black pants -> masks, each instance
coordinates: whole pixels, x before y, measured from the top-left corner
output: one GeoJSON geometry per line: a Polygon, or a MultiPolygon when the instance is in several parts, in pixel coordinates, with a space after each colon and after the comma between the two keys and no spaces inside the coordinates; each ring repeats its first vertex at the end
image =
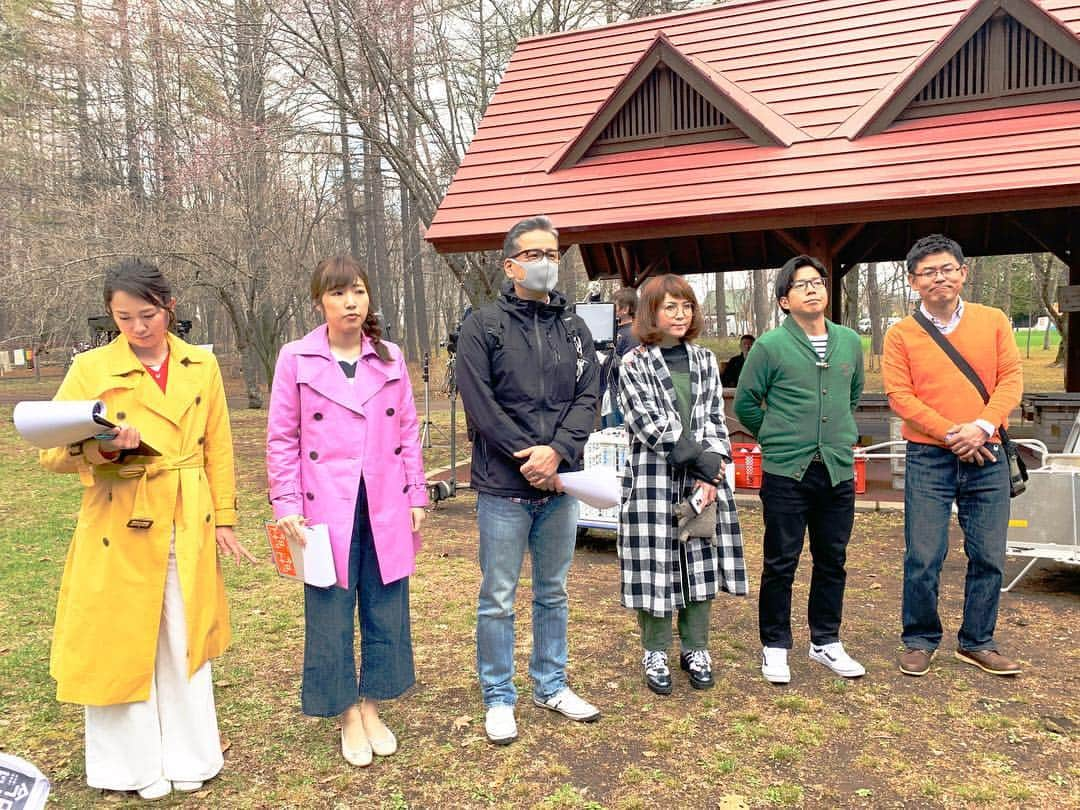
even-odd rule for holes
{"type": "Polygon", "coordinates": [[[849,480],[833,486],[824,463],[817,461],[810,463],[802,481],[765,472],[760,493],[765,521],[764,560],[759,597],[759,630],[762,646],[792,648],[791,603],[792,585],[808,528],[813,566],[807,612],[811,643],[821,645],[838,641],[846,576],[845,566],[846,550],[854,519],[854,480],[849,480]]]}

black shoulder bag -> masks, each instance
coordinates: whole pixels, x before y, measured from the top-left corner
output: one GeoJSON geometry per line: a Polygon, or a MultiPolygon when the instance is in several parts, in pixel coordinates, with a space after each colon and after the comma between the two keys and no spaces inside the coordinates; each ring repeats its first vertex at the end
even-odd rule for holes
{"type": "MultiPolygon", "coordinates": [[[[963,357],[945,337],[926,317],[918,308],[913,314],[914,318],[927,333],[938,345],[972,384],[976,389],[985,403],[989,402],[990,396],[980,378],[963,357]]],[[[1009,437],[1005,426],[1001,425],[998,430],[1009,466],[1010,482],[1010,497],[1015,498],[1026,490],[1026,482],[1029,478],[1026,465],[1019,454],[1017,446],[1009,437]]]]}

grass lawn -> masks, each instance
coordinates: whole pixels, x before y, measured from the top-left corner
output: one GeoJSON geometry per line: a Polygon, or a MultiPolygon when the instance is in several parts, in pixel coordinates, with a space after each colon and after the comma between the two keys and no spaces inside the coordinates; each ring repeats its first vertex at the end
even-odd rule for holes
{"type": "MultiPolygon", "coordinates": [[[[235,643],[215,665],[216,697],[227,762],[221,775],[196,794],[164,801],[165,806],[229,808],[398,808],[893,807],[1080,807],[1080,570],[1043,564],[1002,601],[998,637],[1005,651],[1023,659],[1026,672],[1016,679],[996,678],[952,659],[962,597],[963,554],[956,537],[943,577],[942,614],[947,636],[928,678],[908,679],[896,670],[902,530],[900,515],[858,513],[850,553],[844,636],[849,649],[869,668],[866,678],[846,682],[806,659],[805,607],[809,566],[801,568],[795,587],[793,681],[788,687],[771,687],[759,677],[755,598],[720,597],[714,605],[711,645],[718,686],[696,693],[676,668],[674,695],[657,698],[641,683],[639,634],[633,615],[618,606],[619,569],[610,538],[590,536],[580,543],[570,578],[570,679],[604,711],[598,724],[582,726],[532,707],[527,667],[530,633],[528,576],[523,576],[518,598],[519,742],[499,749],[486,743],[474,659],[475,600],[478,587],[474,497],[467,492],[431,510],[411,592],[418,684],[408,696],[385,706],[384,715],[401,740],[400,754],[365,769],[351,768],[339,757],[335,723],[301,716],[298,701],[303,636],[302,591],[274,574],[258,526],[268,514],[262,459],[264,412],[234,411],[242,521],[239,537],[264,560],[259,566],[226,566],[235,643]]],[[[47,664],[57,587],[78,506],[78,481],[44,472],[10,427],[10,406],[5,406],[0,436],[0,624],[0,750],[30,759],[52,778],[56,808],[142,803],[130,795],[104,794],[85,786],[81,707],[56,703],[47,664]]],[[[759,511],[741,511],[753,591],[761,564],[759,511]]],[[[445,447],[430,450],[429,465],[447,457],[445,447]]],[[[22,396],[41,399],[52,392],[28,390],[22,396]]]]}

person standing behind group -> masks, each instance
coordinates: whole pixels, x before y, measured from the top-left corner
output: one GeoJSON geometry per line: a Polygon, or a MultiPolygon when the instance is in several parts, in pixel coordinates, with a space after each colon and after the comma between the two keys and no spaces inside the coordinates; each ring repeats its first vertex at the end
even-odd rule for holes
{"type": "Polygon", "coordinates": [[[338,585],[325,588],[304,585],[305,627],[302,710],[309,717],[341,717],[341,752],[346,761],[359,767],[371,764],[373,755],[388,756],[397,751],[397,739],[378,714],[378,702],[399,697],[415,683],[409,608],[409,577],[413,572],[428,498],[418,434],[418,421],[407,367],[398,347],[382,339],[366,273],[352,256],[340,255],[319,262],[310,283],[311,300],[326,322],[280,350],[273,381],[267,431],[267,462],[271,504],[279,526],[296,542],[303,543],[302,526],[322,523],[328,526],[338,585]],[[358,682],[354,649],[354,615],[358,613],[361,633],[361,674],[358,682]]]}
{"type": "Polygon", "coordinates": [[[742,538],[732,493],[723,474],[732,456],[725,423],[718,365],[712,352],[693,343],[703,327],[703,317],[693,289],[679,276],[668,274],[648,280],[643,287],[633,330],[642,345],[626,356],[620,375],[620,397],[630,441],[623,476],[618,532],[622,605],[637,611],[643,649],[643,677],[650,691],[669,695],[673,688],[667,653],[673,640],[672,617],[676,613],[680,639],[680,664],[695,689],[712,688],[714,680],[708,646],[711,602],[721,590],[741,596],[748,592],[742,538]],[[715,502],[715,522],[708,527],[709,537],[690,536],[680,541],[676,519],[676,505],[698,492],[702,513],[715,502]]]}
{"type": "Polygon", "coordinates": [[[902,433],[907,441],[905,476],[905,549],[902,612],[904,651],[899,659],[900,672],[913,676],[926,675],[943,634],[938,609],[940,573],[948,548],[948,535],[952,504],[956,502],[967,562],[962,622],[955,657],[995,675],[1014,675],[1022,671],[1018,663],[999,653],[994,638],[1004,567],[1009,514],[1010,474],[998,431],[1021,400],[1023,381],[1021,362],[1009,319],[1001,310],[963,301],[961,295],[968,271],[960,245],[938,233],[916,241],[906,258],[910,286],[919,295],[922,324],[910,315],[886,332],[882,369],[885,389],[892,410],[903,419],[902,433]],[[926,327],[937,330],[975,371],[989,395],[988,403],[931,336],[926,327]]]}
{"type": "Polygon", "coordinates": [[[507,745],[517,738],[514,662],[514,601],[526,549],[532,554],[533,642],[529,670],[533,683],[533,704],[586,723],[600,717],[597,708],[577,695],[567,684],[567,577],[575,547],[578,501],[559,491],[558,473],[582,468],[584,446],[596,420],[599,371],[592,339],[584,320],[567,309],[565,296],[556,291],[560,256],[557,232],[548,217],[536,216],[515,224],[504,239],[503,266],[506,279],[499,299],[474,312],[463,324],[458,342],[458,384],[464,407],[474,429],[470,485],[478,492],[479,559],[482,575],[477,622],[477,665],[485,709],[485,731],[492,744],[507,745]]]}
{"type": "Polygon", "coordinates": [[[790,682],[788,651],[792,647],[791,614],[792,586],[807,531],[813,563],[807,612],[810,631],[809,657],[845,678],[865,675],[864,667],[848,655],[839,639],[846,577],[846,551],[854,521],[854,446],[859,436],[853,415],[865,382],[860,338],[854,331],[826,320],[828,298],[825,267],[814,257],[799,255],[788,261],[779,272],[775,287],[776,300],[788,318],[755,341],[742,370],[734,401],[735,414],[757,439],[762,451],[763,480],[760,491],[765,525],[762,578],[759,599],[759,635],[763,646],[761,670],[766,681],[781,684],[790,682]]]}
{"type": "Polygon", "coordinates": [[[721,378],[724,388],[734,390],[737,386],[746,359],[755,341],[754,335],[745,334],[740,337],[740,353],[729,359],[724,367],[721,378]]]}
{"type": "Polygon", "coordinates": [[[136,792],[147,800],[199,789],[223,767],[209,660],[220,655],[230,643],[229,615],[220,563],[222,555],[256,561],[234,536],[236,514],[233,451],[227,405],[218,363],[211,353],[189,345],[168,330],[175,324],[175,301],[170,286],[157,267],[134,258],[106,271],[103,302],[121,334],[108,345],[76,355],[55,400],[101,400],[117,426],[91,440],[40,452],[41,464],[54,472],[77,473],[84,488],[78,520],[65,565],[57,607],[50,671],[57,682],[57,700],[85,705],[86,779],[91,788],[136,792]],[[161,455],[140,454],[143,443],[161,455]]]}
{"type": "Polygon", "coordinates": [[[622,359],[629,351],[640,344],[633,334],[632,328],[637,306],[637,290],[624,286],[615,293],[614,302],[617,327],[613,348],[601,370],[601,380],[605,390],[605,395],[611,409],[609,413],[602,415],[602,427],[618,427],[625,422],[618,400],[619,376],[622,359]]]}

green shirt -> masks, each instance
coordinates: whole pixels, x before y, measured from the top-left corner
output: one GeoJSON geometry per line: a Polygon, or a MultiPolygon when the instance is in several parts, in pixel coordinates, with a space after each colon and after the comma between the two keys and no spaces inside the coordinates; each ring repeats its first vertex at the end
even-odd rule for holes
{"type": "Polygon", "coordinates": [[[864,377],[861,340],[853,330],[827,321],[828,343],[824,361],[820,360],[803,330],[790,315],[779,327],[768,332],[756,341],[748,356],[740,377],[734,400],[735,413],[744,426],[755,435],[762,449],[763,470],[771,473],[801,480],[815,454],[820,454],[834,485],[853,478],[853,447],[859,438],[853,413],[863,389],[864,377]]]}

